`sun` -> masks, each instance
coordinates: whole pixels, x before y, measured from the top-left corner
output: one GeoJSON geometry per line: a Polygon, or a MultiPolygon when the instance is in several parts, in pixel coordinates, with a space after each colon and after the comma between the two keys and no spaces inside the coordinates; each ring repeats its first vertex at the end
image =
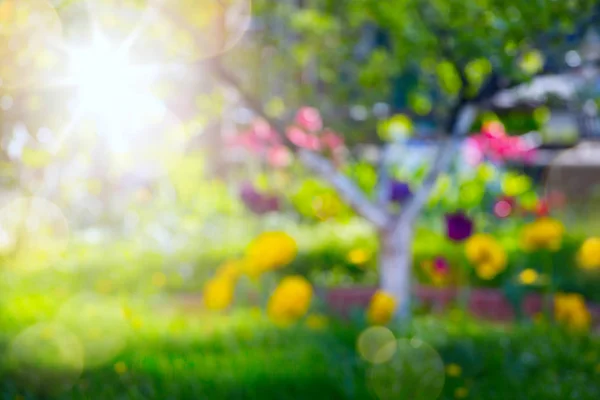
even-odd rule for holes
{"type": "Polygon", "coordinates": [[[105,40],[97,38],[93,43],[81,48],[75,48],[68,53],[69,63],[69,75],[77,93],[77,103],[83,112],[105,117],[118,111],[132,106],[131,97],[147,89],[136,83],[136,77],[135,68],[130,64],[127,52],[117,49],[105,40]]]}

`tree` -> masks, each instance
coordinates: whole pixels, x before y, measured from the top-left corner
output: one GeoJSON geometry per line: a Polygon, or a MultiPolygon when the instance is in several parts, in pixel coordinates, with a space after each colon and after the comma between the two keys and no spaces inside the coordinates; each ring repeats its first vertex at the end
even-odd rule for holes
{"type": "MultiPolygon", "coordinates": [[[[328,103],[316,100],[321,83],[335,88],[338,82],[326,80],[329,70],[346,71],[361,71],[348,59],[355,44],[344,40],[344,36],[352,38],[366,26],[377,26],[387,33],[390,45],[372,52],[363,73],[378,60],[384,60],[379,82],[383,82],[397,72],[419,67],[421,71],[417,88],[422,96],[438,94],[431,114],[446,135],[439,142],[437,154],[420,186],[404,204],[400,212],[392,212],[386,196],[370,199],[324,155],[287,143],[302,164],[331,185],[352,208],[376,227],[380,238],[380,265],[381,287],[399,299],[401,316],[409,316],[411,283],[411,249],[415,224],[438,178],[448,167],[455,153],[455,139],[467,134],[477,116],[479,108],[487,103],[501,90],[518,85],[545,71],[545,60],[555,57],[568,34],[577,33],[600,20],[600,7],[590,0],[528,2],[521,0],[504,1],[474,0],[467,1],[375,0],[313,1],[305,8],[295,8],[287,2],[273,2],[262,0],[257,5],[265,21],[281,21],[283,36],[264,35],[259,37],[261,44],[288,61],[289,70],[305,71],[311,68],[316,77],[314,90],[291,88],[292,104],[314,104],[328,109],[328,103]],[[294,59],[288,55],[290,49],[302,52],[305,56],[294,59]],[[341,44],[341,49],[327,48],[341,44]]],[[[255,90],[235,72],[227,67],[227,57],[219,57],[212,61],[216,76],[238,92],[241,102],[267,121],[278,132],[285,133],[288,122],[284,119],[276,119],[264,108],[265,101],[260,88],[255,90]]],[[[384,165],[379,172],[378,193],[384,193],[389,183],[384,165]]],[[[372,85],[376,97],[386,93],[380,85],[372,85]]],[[[340,78],[339,86],[360,82],[340,78]]],[[[367,84],[360,88],[368,94],[367,84]]],[[[388,144],[383,144],[383,154],[388,144]]]]}

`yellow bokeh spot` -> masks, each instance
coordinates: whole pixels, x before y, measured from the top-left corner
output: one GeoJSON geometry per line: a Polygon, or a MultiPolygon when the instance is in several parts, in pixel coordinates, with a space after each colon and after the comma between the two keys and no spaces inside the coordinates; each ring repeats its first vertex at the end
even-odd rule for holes
{"type": "Polygon", "coordinates": [[[530,285],[538,281],[539,277],[539,275],[537,271],[533,269],[529,268],[524,270],[519,274],[519,282],[524,285],[530,285]]]}
{"type": "Polygon", "coordinates": [[[352,250],[348,253],[347,258],[349,262],[356,265],[360,265],[364,264],[368,261],[370,260],[371,256],[370,252],[362,248],[358,248],[352,250]]]}
{"type": "Polygon", "coordinates": [[[306,279],[300,276],[289,276],[283,278],[272,294],[268,302],[267,309],[269,317],[275,322],[280,325],[287,325],[296,321],[307,313],[310,305],[313,293],[312,287],[306,279]]]}
{"type": "Polygon", "coordinates": [[[158,288],[161,288],[165,286],[167,282],[167,278],[165,274],[161,272],[157,272],[152,275],[152,285],[158,288]]]}
{"type": "Polygon", "coordinates": [[[392,358],[396,351],[396,346],[397,342],[393,333],[390,329],[382,326],[375,326],[367,329],[360,334],[357,341],[357,350],[362,359],[374,364],[380,364],[386,362],[392,358]]]}
{"type": "Polygon", "coordinates": [[[234,290],[233,284],[230,280],[217,278],[209,281],[204,285],[203,298],[205,307],[210,310],[220,311],[229,307],[233,300],[234,290]]]}
{"type": "Polygon", "coordinates": [[[372,297],[367,312],[367,318],[369,322],[374,325],[384,325],[390,322],[397,307],[397,303],[395,298],[392,295],[381,290],[378,290],[372,297]]]}
{"type": "Polygon", "coordinates": [[[494,237],[488,234],[477,234],[470,237],[465,244],[465,253],[468,260],[474,267],[477,274],[481,279],[488,280],[494,279],[500,273],[505,270],[507,262],[507,257],[504,248],[498,243],[494,237]]]}
{"type": "Polygon", "coordinates": [[[518,196],[524,193],[530,189],[532,185],[532,180],[527,176],[515,173],[507,173],[504,178],[502,184],[502,189],[504,193],[508,196],[518,196]]]}
{"type": "Polygon", "coordinates": [[[280,268],[292,262],[296,256],[298,249],[295,240],[290,236],[284,232],[266,232],[261,234],[252,241],[248,247],[246,253],[246,258],[247,266],[252,272],[258,274],[280,268]]]}
{"type": "Polygon", "coordinates": [[[534,251],[543,249],[555,251],[560,249],[564,232],[564,227],[561,222],[548,217],[540,218],[524,227],[521,233],[521,246],[524,251],[534,251]]]}
{"type": "Polygon", "coordinates": [[[537,50],[532,50],[525,54],[522,58],[520,62],[520,68],[526,73],[532,75],[540,71],[543,67],[545,61],[543,56],[541,52],[537,50]]]}
{"type": "Polygon", "coordinates": [[[583,296],[576,294],[571,294],[559,293],[554,296],[554,314],[556,321],[564,325],[574,331],[586,331],[589,329],[591,322],[591,316],[588,310],[583,296]]]}
{"type": "Polygon", "coordinates": [[[467,388],[463,387],[460,387],[455,389],[454,396],[455,398],[460,399],[466,398],[469,394],[469,390],[467,388]]]}
{"type": "Polygon", "coordinates": [[[120,361],[121,362],[117,362],[114,366],[114,369],[117,374],[121,375],[127,372],[128,369],[126,364],[124,362],[120,361]]]}
{"type": "Polygon", "coordinates": [[[591,270],[600,269],[600,237],[590,237],[584,241],[580,248],[578,252],[578,258],[579,264],[582,269],[591,270]]]}
{"type": "Polygon", "coordinates": [[[381,123],[378,128],[378,132],[380,136],[383,140],[391,141],[400,140],[407,138],[412,135],[413,131],[413,125],[411,120],[407,115],[399,114],[394,116],[388,120],[381,123]]]}
{"type": "Polygon", "coordinates": [[[317,314],[310,314],[306,319],[305,323],[308,328],[314,330],[322,330],[326,328],[328,324],[328,319],[325,315],[317,314]]]}
{"type": "Polygon", "coordinates": [[[446,374],[451,377],[458,377],[462,375],[462,369],[460,365],[453,363],[446,365],[446,374]]]}

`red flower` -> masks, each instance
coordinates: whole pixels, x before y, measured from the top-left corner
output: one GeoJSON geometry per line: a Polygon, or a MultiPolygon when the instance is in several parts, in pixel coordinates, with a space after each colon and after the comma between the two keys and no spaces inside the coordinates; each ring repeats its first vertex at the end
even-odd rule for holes
{"type": "Polygon", "coordinates": [[[540,199],[537,204],[535,210],[535,214],[539,217],[541,217],[548,216],[550,212],[550,209],[548,201],[544,199],[540,199]]]}

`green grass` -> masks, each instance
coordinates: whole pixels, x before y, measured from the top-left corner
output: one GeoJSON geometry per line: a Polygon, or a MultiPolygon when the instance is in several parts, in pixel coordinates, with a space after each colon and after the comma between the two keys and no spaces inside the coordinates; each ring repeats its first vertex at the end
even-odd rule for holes
{"type": "MultiPolygon", "coordinates": [[[[318,331],[308,329],[303,323],[287,328],[275,327],[256,309],[243,309],[223,315],[206,313],[199,307],[183,308],[166,299],[149,306],[150,299],[119,298],[98,308],[106,310],[125,301],[130,310],[125,325],[102,313],[90,321],[84,314],[60,320],[61,313],[47,305],[45,313],[37,313],[36,301],[8,320],[3,320],[0,348],[4,356],[0,378],[0,399],[262,399],[376,399],[367,377],[372,366],[356,354],[355,345],[358,335],[365,328],[361,321],[332,321],[326,329],[318,331]],[[90,329],[108,327],[102,336],[82,341],[83,348],[94,350],[97,345],[109,350],[108,357],[99,365],[85,367],[80,377],[65,371],[33,364],[19,370],[10,357],[16,336],[36,321],[59,321],[67,325],[78,322],[76,331],[85,337],[90,329]],[[124,347],[113,353],[105,343],[112,338],[124,339],[124,347]]],[[[569,399],[598,400],[600,393],[600,344],[597,338],[571,334],[556,328],[538,324],[511,327],[487,324],[452,313],[445,317],[420,316],[409,325],[394,330],[397,338],[419,338],[434,347],[445,364],[453,363],[461,366],[462,374],[457,377],[447,377],[441,399],[453,399],[457,388],[467,388],[471,399],[535,399],[562,400],[569,399]]],[[[36,341],[30,347],[40,360],[42,346],[36,341]]],[[[383,398],[402,398],[392,392],[383,398]]],[[[56,361],[50,360],[46,365],[57,366],[56,361]]],[[[404,376],[398,371],[398,378],[401,382],[404,376]]]]}

